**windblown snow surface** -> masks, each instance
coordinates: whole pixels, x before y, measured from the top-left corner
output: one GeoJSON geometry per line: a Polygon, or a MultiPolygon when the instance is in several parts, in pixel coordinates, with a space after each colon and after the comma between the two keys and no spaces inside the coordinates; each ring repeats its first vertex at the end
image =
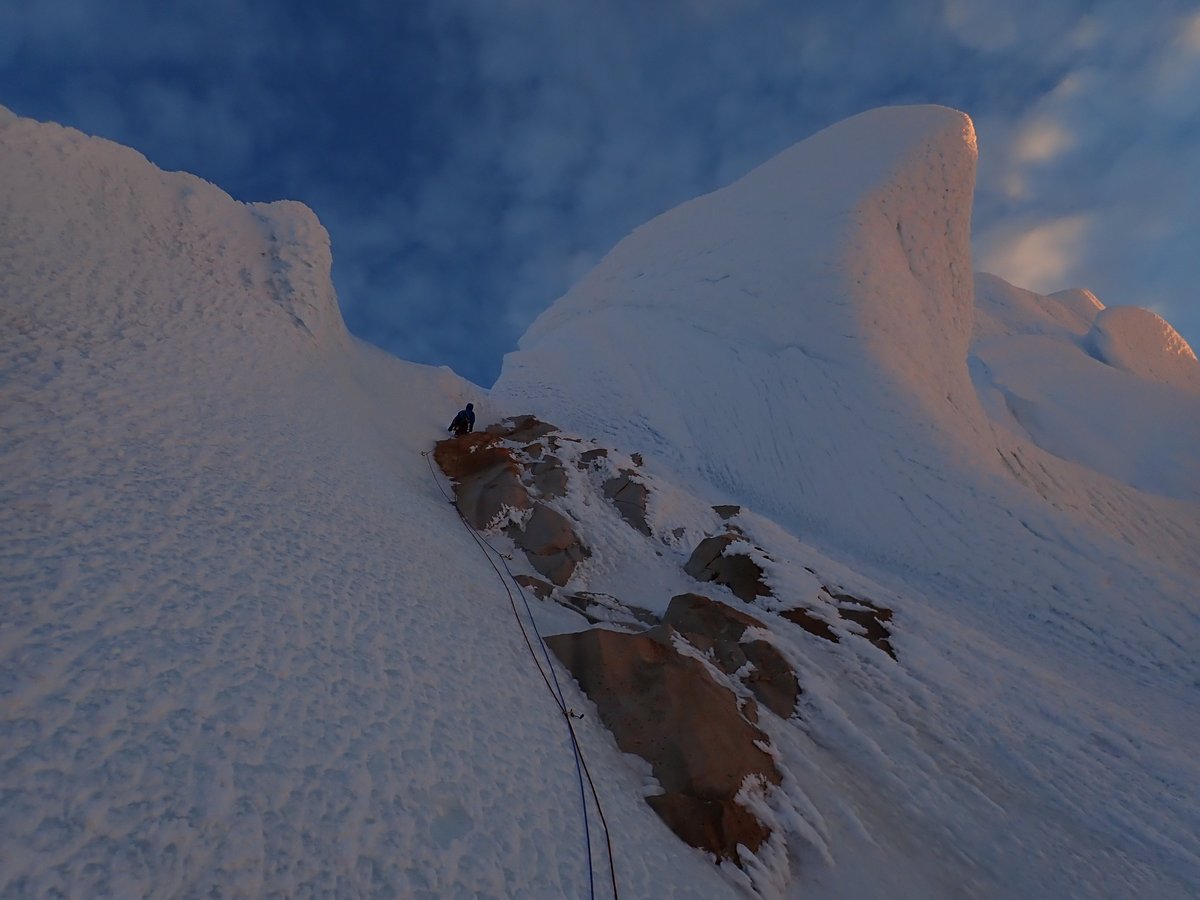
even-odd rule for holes
{"type": "MultiPolygon", "coordinates": [[[[529,657],[499,581],[444,498],[424,456],[464,400],[474,400],[484,421],[525,411],[622,452],[644,454],[652,537],[573,490],[565,504],[594,551],[569,584],[662,611],[672,594],[697,589],[680,565],[717,519],[712,503],[739,503],[777,596],[804,596],[832,583],[892,607],[895,662],[854,636],[831,645],[756,607],[805,689],[792,719],[764,718],[785,782],[761,811],[777,835],[742,871],[682,844],[646,805],[648,766],[620,752],[566,672],[559,672],[609,824],[622,897],[1189,897],[1200,891],[1200,665],[1200,386],[1196,357],[1168,325],[1144,310],[1105,307],[1085,290],[1040,297],[970,269],[968,241],[976,146],[969,118],[945,108],[876,109],[817,134],[719,192],[687,203],[640,228],[533,325],[490,393],[451,373],[398,361],[348,336],[336,308],[328,235],[299,203],[241,204],[194,176],[161,172],[132,150],[0,110],[0,888],[2,896],[206,896],[551,897],[605,895],[608,863],[592,806],[588,860],[579,787],[565,726],[529,657]]],[[[544,633],[585,625],[561,606],[533,602],[544,633]]],[[[741,606],[723,587],[704,591],[741,606]]]]}

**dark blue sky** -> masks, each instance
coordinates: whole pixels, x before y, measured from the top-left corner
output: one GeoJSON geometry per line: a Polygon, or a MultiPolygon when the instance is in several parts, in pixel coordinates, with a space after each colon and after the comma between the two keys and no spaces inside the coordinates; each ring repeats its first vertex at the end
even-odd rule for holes
{"type": "Polygon", "coordinates": [[[134,146],[163,168],[192,171],[244,200],[299,199],[314,208],[333,237],[335,283],[350,330],[406,359],[449,366],[486,386],[531,320],[630,230],[666,208],[727,183],[790,144],[847,115],[881,104],[935,102],[961,108],[975,118],[982,156],[975,210],[975,266],[1037,290],[1090,286],[1107,305],[1134,303],[1159,310],[1195,345],[1200,344],[1200,14],[1193,3],[954,0],[802,2],[791,0],[372,0],[317,3],[300,0],[9,0],[0,6],[0,102],[19,114],[57,121],[134,146]]]}

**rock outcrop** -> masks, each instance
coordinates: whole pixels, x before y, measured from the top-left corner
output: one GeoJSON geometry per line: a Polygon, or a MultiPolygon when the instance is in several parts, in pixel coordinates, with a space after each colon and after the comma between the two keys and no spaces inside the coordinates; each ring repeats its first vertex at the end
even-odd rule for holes
{"type": "Polygon", "coordinates": [[[548,451],[555,447],[557,428],[528,414],[504,420],[478,432],[438,442],[433,458],[454,484],[455,502],[462,515],[476,530],[483,531],[498,527],[509,517],[505,532],[524,553],[535,570],[558,586],[566,585],[578,564],[590,554],[579,538],[570,518],[543,502],[565,496],[569,481],[563,461],[548,451]]]}
{"type": "Polygon", "coordinates": [[[646,798],[648,803],[681,838],[724,859],[740,862],[739,845],[753,852],[769,838],[769,829],[735,799],[747,784],[778,785],[782,778],[771,757],[758,746],[767,742],[767,736],[743,716],[733,692],[715,682],[702,662],[680,653],[673,644],[678,632],[666,624],[638,635],[598,629],[549,637],[546,642],[573,674],[623,751],[636,754],[649,762],[664,793],[646,798]]]}
{"type": "Polygon", "coordinates": [[[454,483],[455,501],[459,510],[471,525],[478,530],[485,530],[492,526],[506,509],[522,510],[530,507],[531,503],[528,491],[521,481],[521,470],[511,450],[499,445],[496,436],[485,433],[474,433],[463,437],[444,440],[436,444],[433,457],[442,470],[454,483]]]}
{"type": "MultiPolygon", "coordinates": [[[[765,581],[763,568],[745,552],[729,552],[732,546],[739,543],[749,544],[749,540],[738,526],[727,521],[740,514],[740,507],[728,505],[712,507],[726,521],[724,533],[706,538],[699,543],[684,566],[685,572],[701,582],[714,582],[727,587],[740,599],[752,604],[760,597],[774,597],[773,592],[765,581]]],[[[891,634],[888,624],[892,618],[892,611],[867,600],[823,586],[817,599],[825,598],[819,606],[829,608],[829,617],[823,617],[807,606],[773,610],[780,615],[817,637],[835,643],[841,642],[832,625],[834,615],[850,625],[848,630],[861,636],[893,658],[898,658],[890,641],[891,634]]],[[[774,670],[777,666],[768,650],[757,650],[764,656],[762,671],[774,670]]],[[[755,547],[767,560],[766,550],[755,547]]]]}
{"type": "Polygon", "coordinates": [[[533,512],[523,524],[512,524],[505,529],[505,533],[525,552],[527,558],[537,571],[556,585],[565,585],[569,580],[577,564],[585,558],[588,552],[578,538],[571,522],[567,517],[541,502],[533,503],[533,512]]]}
{"type": "Polygon", "coordinates": [[[559,602],[578,612],[591,624],[607,623],[628,626],[640,631],[647,627],[659,624],[659,618],[647,610],[630,605],[609,594],[585,591],[581,591],[560,596],[559,602]]]}
{"type": "Polygon", "coordinates": [[[540,496],[550,499],[561,497],[567,493],[568,480],[566,470],[561,461],[557,457],[547,454],[540,456],[530,469],[532,486],[540,496]]]}
{"type": "Polygon", "coordinates": [[[838,603],[838,612],[841,618],[858,626],[856,630],[870,642],[893,658],[898,658],[890,641],[891,633],[886,623],[890,623],[893,616],[892,610],[877,605],[870,601],[847,594],[834,592],[826,588],[833,600],[838,603]]]}
{"type": "Polygon", "coordinates": [[[745,613],[701,595],[689,593],[673,597],[663,621],[673,627],[698,649],[710,653],[715,664],[728,675],[738,675],[759,701],[781,718],[790,718],[801,690],[794,673],[780,652],[770,643],[761,639],[743,640],[746,630],[750,628],[767,629],[761,621],[745,613]]]}
{"type": "Polygon", "coordinates": [[[715,582],[729,588],[738,598],[751,603],[759,596],[767,596],[772,593],[763,580],[763,569],[745,553],[727,552],[732,544],[745,541],[743,535],[733,532],[727,532],[720,535],[706,538],[696,547],[684,568],[687,573],[701,582],[715,582]]]}
{"type": "Polygon", "coordinates": [[[604,495],[613,503],[624,520],[636,529],[646,535],[652,534],[647,519],[647,503],[649,492],[645,484],[638,479],[634,470],[621,470],[619,475],[606,481],[603,486],[604,495]]]}
{"type": "Polygon", "coordinates": [[[530,444],[557,431],[557,427],[542,421],[529,414],[524,414],[507,418],[486,428],[485,432],[518,444],[530,444]]]}
{"type": "MultiPolygon", "coordinates": [[[[568,588],[579,563],[590,556],[571,511],[598,501],[610,504],[626,523],[648,538],[654,535],[646,512],[652,481],[639,468],[641,460],[559,432],[554,426],[527,415],[502,420],[479,433],[440,442],[434,457],[455,483],[456,502],[469,522],[480,530],[503,530],[537,573],[514,577],[539,600],[560,604],[598,628],[547,637],[546,643],[573,674],[622,749],[646,759],[663,791],[645,799],[661,818],[687,843],[742,866],[771,836],[770,828],[744,804],[747,790],[769,793],[782,779],[760,725],[763,708],[785,720],[795,715],[802,689],[790,664],[775,644],[763,619],[696,592],[674,595],[662,618],[606,593],[568,588]]],[[[856,633],[894,657],[888,628],[891,612],[863,599],[827,587],[794,608],[774,595],[763,568],[773,557],[747,534],[740,506],[727,504],[711,507],[722,520],[721,533],[701,539],[683,567],[697,581],[723,585],[742,601],[771,610],[825,640],[837,642],[856,633]]],[[[679,541],[688,529],[681,527],[665,531],[679,541]]]]}
{"type": "MultiPolygon", "coordinates": [[[[851,631],[858,634],[894,659],[898,658],[890,641],[891,633],[887,625],[893,616],[892,610],[880,606],[868,600],[823,587],[822,592],[828,599],[828,604],[838,617],[852,625],[851,631]]],[[[799,607],[779,611],[779,615],[818,637],[834,643],[839,643],[840,639],[827,620],[815,615],[809,608],[799,607]]]]}

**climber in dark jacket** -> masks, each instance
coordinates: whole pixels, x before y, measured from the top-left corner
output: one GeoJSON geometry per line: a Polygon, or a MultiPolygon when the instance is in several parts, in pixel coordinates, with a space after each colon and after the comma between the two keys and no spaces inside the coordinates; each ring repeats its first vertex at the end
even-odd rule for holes
{"type": "Polygon", "coordinates": [[[473,431],[475,420],[475,416],[472,403],[467,403],[465,408],[459,411],[454,418],[447,430],[452,432],[458,437],[473,431]]]}

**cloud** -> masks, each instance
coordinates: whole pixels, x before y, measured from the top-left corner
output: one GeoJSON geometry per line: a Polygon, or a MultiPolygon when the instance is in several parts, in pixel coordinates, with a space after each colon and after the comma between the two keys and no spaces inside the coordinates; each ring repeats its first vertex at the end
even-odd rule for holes
{"type": "Polygon", "coordinates": [[[979,0],[945,0],[943,16],[946,24],[959,40],[969,46],[979,50],[992,51],[1011,46],[1020,35],[1012,9],[1009,5],[979,0]]]}
{"type": "Polygon", "coordinates": [[[1079,286],[1092,288],[1106,304],[1141,304],[1158,310],[1194,343],[1200,338],[1200,305],[1190,261],[1200,229],[1200,154],[1196,153],[1200,92],[1197,14],[1178,9],[1156,16],[1108,5],[1095,12],[1055,81],[1023,107],[979,119],[981,161],[974,222],[978,265],[1037,291],[1079,286]],[[1080,235],[1069,224],[1087,222],[1080,235]]]}
{"type": "Polygon", "coordinates": [[[1091,222],[1088,216],[1076,215],[1031,225],[1010,225],[991,233],[978,254],[976,269],[999,275],[1009,281],[1040,293],[1049,293],[1063,288],[1063,279],[1076,270],[1088,235],[1091,222]]]}
{"type": "Polygon", "coordinates": [[[1174,35],[1151,66],[1147,79],[1147,95],[1158,113],[1176,120],[1193,121],[1200,112],[1200,11],[1181,17],[1174,35]]]}
{"type": "Polygon", "coordinates": [[[1031,121],[1025,125],[1015,139],[1014,158],[1021,163],[1044,163],[1052,161],[1071,148],[1075,142],[1074,136],[1062,122],[1044,119],[1031,121]]]}
{"type": "Polygon", "coordinates": [[[150,0],[18,0],[0,6],[0,83],[18,86],[2,101],[18,112],[57,119],[133,145],[164,167],[191,169],[244,199],[299,198],[315,208],[334,238],[336,281],[348,322],[357,333],[417,362],[446,363],[485,384],[531,320],[628,231],[674,204],[726,184],[797,140],[864,108],[889,103],[936,102],[965,109],[976,118],[982,153],[975,216],[978,256],[1010,261],[1014,271],[1090,285],[1103,296],[1154,298],[1177,326],[1185,303],[1169,299],[1191,284],[1186,239],[1197,234],[1197,18],[1181,0],[1140,8],[1112,0],[1013,1],[929,0],[890,5],[860,0],[661,0],[651,4],[622,0],[419,0],[398,4],[350,0],[335,6],[278,1],[188,0],[167,8],[150,0]],[[1054,245],[1040,250],[1018,233],[1025,226],[1054,245]],[[1060,223],[1087,221],[1078,246],[1060,223]]]}

